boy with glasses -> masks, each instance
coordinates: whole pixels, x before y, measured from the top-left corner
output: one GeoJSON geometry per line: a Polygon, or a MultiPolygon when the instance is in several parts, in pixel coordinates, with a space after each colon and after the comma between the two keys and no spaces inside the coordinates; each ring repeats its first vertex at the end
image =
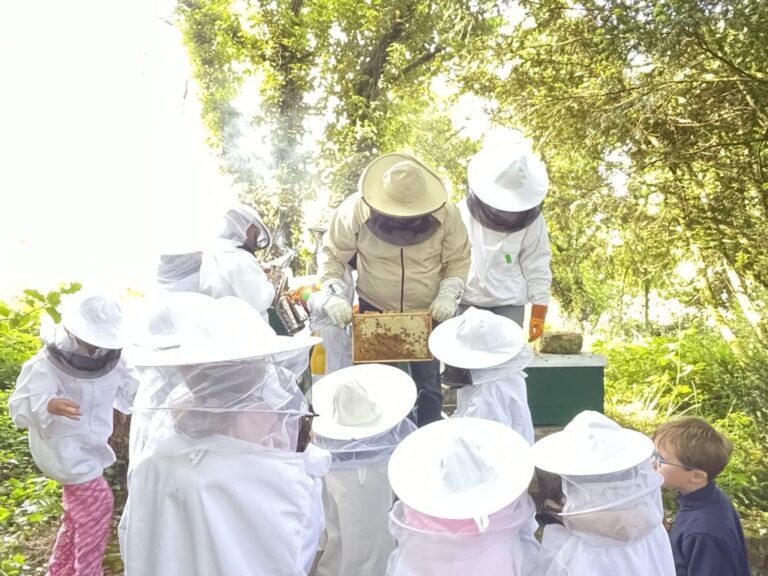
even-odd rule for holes
{"type": "Polygon", "coordinates": [[[677,576],[718,576],[722,575],[749,576],[748,557],[740,520],[730,500],[715,484],[715,478],[727,465],[732,449],[732,443],[719,433],[708,423],[698,418],[687,417],[661,425],[654,434],[655,451],[654,456],[655,466],[664,479],[663,487],[677,489],[680,507],[670,534],[677,576]]]}

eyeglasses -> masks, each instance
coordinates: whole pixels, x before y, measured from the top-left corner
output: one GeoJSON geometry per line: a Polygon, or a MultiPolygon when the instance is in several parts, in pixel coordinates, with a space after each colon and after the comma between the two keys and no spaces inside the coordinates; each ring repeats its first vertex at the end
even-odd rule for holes
{"type": "Polygon", "coordinates": [[[657,465],[662,465],[662,464],[681,468],[688,471],[693,470],[693,468],[689,466],[677,463],[674,463],[666,460],[662,456],[658,451],[654,450],[652,455],[652,459],[656,462],[657,465]]]}

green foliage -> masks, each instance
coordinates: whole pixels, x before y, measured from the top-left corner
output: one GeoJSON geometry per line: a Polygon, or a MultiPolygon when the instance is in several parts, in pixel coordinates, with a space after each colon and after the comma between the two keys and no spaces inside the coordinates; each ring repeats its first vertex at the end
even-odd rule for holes
{"type": "Polygon", "coordinates": [[[606,383],[606,409],[610,415],[625,424],[649,434],[661,423],[683,415],[699,416],[709,421],[734,443],[734,451],[730,463],[718,481],[744,515],[752,516],[757,512],[768,512],[768,470],[764,465],[764,450],[768,442],[768,392],[765,383],[768,378],[768,356],[759,351],[746,358],[734,352],[719,335],[705,328],[690,328],[675,335],[646,338],[636,343],[616,342],[598,342],[593,349],[607,356],[606,383]]]}
{"type": "Polygon", "coordinates": [[[0,390],[4,390],[11,389],[14,385],[20,366],[37,351],[40,346],[40,340],[31,334],[15,329],[10,329],[6,330],[0,330],[0,390]]]}
{"type": "Polygon", "coordinates": [[[225,0],[186,0],[180,3],[180,23],[202,93],[205,120],[225,170],[245,186],[244,195],[262,211],[266,221],[277,232],[278,244],[296,248],[300,234],[304,203],[322,194],[334,206],[355,190],[362,168],[377,154],[400,150],[413,152],[442,169],[460,190],[466,161],[476,144],[458,136],[451,126],[446,109],[432,91],[432,80],[472,57],[501,23],[497,1],[449,0],[444,2],[393,0],[368,4],[350,0],[255,1],[244,4],[225,0]],[[232,104],[248,81],[258,82],[258,112],[245,117],[232,104]],[[257,133],[264,143],[255,151],[247,146],[257,133]]]}
{"type": "MultiPolygon", "coordinates": [[[[57,482],[41,477],[29,452],[26,432],[16,428],[8,413],[8,399],[12,391],[22,363],[35,353],[40,344],[36,337],[25,331],[10,328],[0,331],[0,533],[4,534],[0,542],[0,574],[17,575],[32,574],[36,563],[33,543],[39,540],[47,541],[50,537],[51,526],[55,526],[60,512],[60,488],[57,482]]],[[[17,325],[26,330],[35,331],[40,311],[39,307],[46,298],[38,293],[25,293],[21,311],[13,310],[3,311],[6,318],[26,318],[17,325]]]]}
{"type": "Polygon", "coordinates": [[[16,303],[11,306],[0,301],[0,332],[6,332],[10,330],[16,330],[31,333],[36,333],[41,315],[44,312],[51,316],[56,324],[61,320],[58,308],[61,303],[61,295],[72,294],[80,290],[82,286],[78,283],[68,283],[57,289],[44,294],[34,289],[26,289],[16,303]]]}
{"type": "MultiPolygon", "coordinates": [[[[10,390],[0,390],[0,533],[4,534],[0,542],[0,574],[17,575],[33,574],[38,559],[34,557],[41,552],[45,558],[52,525],[56,526],[61,512],[59,484],[40,475],[29,453],[25,431],[17,429],[9,417],[7,405],[10,390]],[[45,549],[41,551],[34,550],[36,541],[45,541],[45,549]]],[[[8,334],[0,334],[0,339],[9,338],[8,334]]]]}
{"type": "Polygon", "coordinates": [[[696,306],[707,307],[719,324],[728,326],[740,338],[758,338],[768,348],[765,318],[768,311],[768,259],[762,245],[768,234],[768,182],[764,165],[768,157],[768,71],[764,57],[765,5],[761,0],[728,0],[714,4],[695,0],[661,0],[655,2],[520,0],[526,16],[505,35],[497,36],[484,53],[462,72],[465,90],[494,98],[496,120],[521,128],[537,141],[549,167],[552,187],[544,207],[552,230],[554,289],[567,311],[578,320],[596,322],[599,315],[620,308],[623,296],[645,297],[652,287],[677,297],[678,287],[671,282],[677,264],[684,261],[696,264],[697,276],[684,290],[686,296],[696,293],[696,306]]]}

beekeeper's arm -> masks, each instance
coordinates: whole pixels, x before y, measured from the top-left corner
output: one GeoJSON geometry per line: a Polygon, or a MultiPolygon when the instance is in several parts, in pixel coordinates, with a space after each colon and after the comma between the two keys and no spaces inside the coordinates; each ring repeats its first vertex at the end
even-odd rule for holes
{"type": "Polygon", "coordinates": [[[139,382],[136,374],[132,367],[126,362],[125,358],[122,358],[115,368],[116,374],[121,379],[119,384],[113,407],[124,414],[129,414],[132,412],[133,402],[139,386],[139,382]]]}
{"type": "Polygon", "coordinates": [[[259,261],[247,254],[247,258],[243,258],[241,265],[241,273],[235,275],[233,279],[233,285],[237,296],[250,303],[253,307],[261,312],[267,311],[275,297],[275,291],[273,286],[267,277],[259,261]]]}
{"type": "Polygon", "coordinates": [[[363,219],[363,208],[359,193],[349,197],[337,208],[332,217],[328,229],[323,238],[319,262],[319,280],[322,285],[322,290],[328,294],[328,298],[324,306],[326,312],[331,320],[337,325],[342,327],[349,323],[352,317],[352,306],[345,296],[348,292],[348,287],[344,281],[344,277],[348,262],[355,256],[357,249],[357,239],[363,219]]]}
{"type": "Polygon", "coordinates": [[[524,235],[520,253],[520,261],[523,274],[526,284],[528,301],[532,303],[531,319],[529,326],[529,341],[535,340],[541,336],[543,329],[549,302],[549,291],[552,280],[550,264],[551,260],[551,253],[547,228],[543,215],[541,215],[528,226],[524,235]]]}
{"type": "Polygon", "coordinates": [[[464,291],[471,261],[471,247],[466,228],[461,218],[458,208],[452,204],[447,204],[441,209],[445,211],[443,225],[445,229],[443,238],[441,279],[438,293],[430,307],[430,312],[435,320],[444,321],[454,316],[464,291]]]}
{"type": "Polygon", "coordinates": [[[274,298],[274,289],[257,259],[243,249],[229,247],[222,251],[214,250],[204,253],[200,273],[200,292],[216,298],[224,296],[234,296],[246,302],[263,315],[265,315],[274,298]]]}

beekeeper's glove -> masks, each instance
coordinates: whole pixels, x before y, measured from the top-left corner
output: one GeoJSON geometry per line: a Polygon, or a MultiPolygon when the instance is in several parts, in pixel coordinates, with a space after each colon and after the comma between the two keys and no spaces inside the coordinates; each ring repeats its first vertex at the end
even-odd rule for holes
{"type": "Polygon", "coordinates": [[[342,328],[351,322],[352,318],[352,307],[350,303],[344,296],[346,292],[346,286],[339,280],[333,279],[325,282],[323,286],[323,292],[328,295],[324,308],[329,318],[338,326],[342,328]]]}
{"type": "Polygon", "coordinates": [[[452,277],[441,280],[438,293],[431,305],[429,310],[432,316],[436,321],[441,322],[452,318],[455,314],[465,286],[464,282],[460,278],[452,277]]]}
{"type": "Polygon", "coordinates": [[[529,324],[529,342],[533,342],[541,336],[544,330],[544,325],[548,307],[546,305],[534,304],[531,311],[531,316],[529,324]]]}

